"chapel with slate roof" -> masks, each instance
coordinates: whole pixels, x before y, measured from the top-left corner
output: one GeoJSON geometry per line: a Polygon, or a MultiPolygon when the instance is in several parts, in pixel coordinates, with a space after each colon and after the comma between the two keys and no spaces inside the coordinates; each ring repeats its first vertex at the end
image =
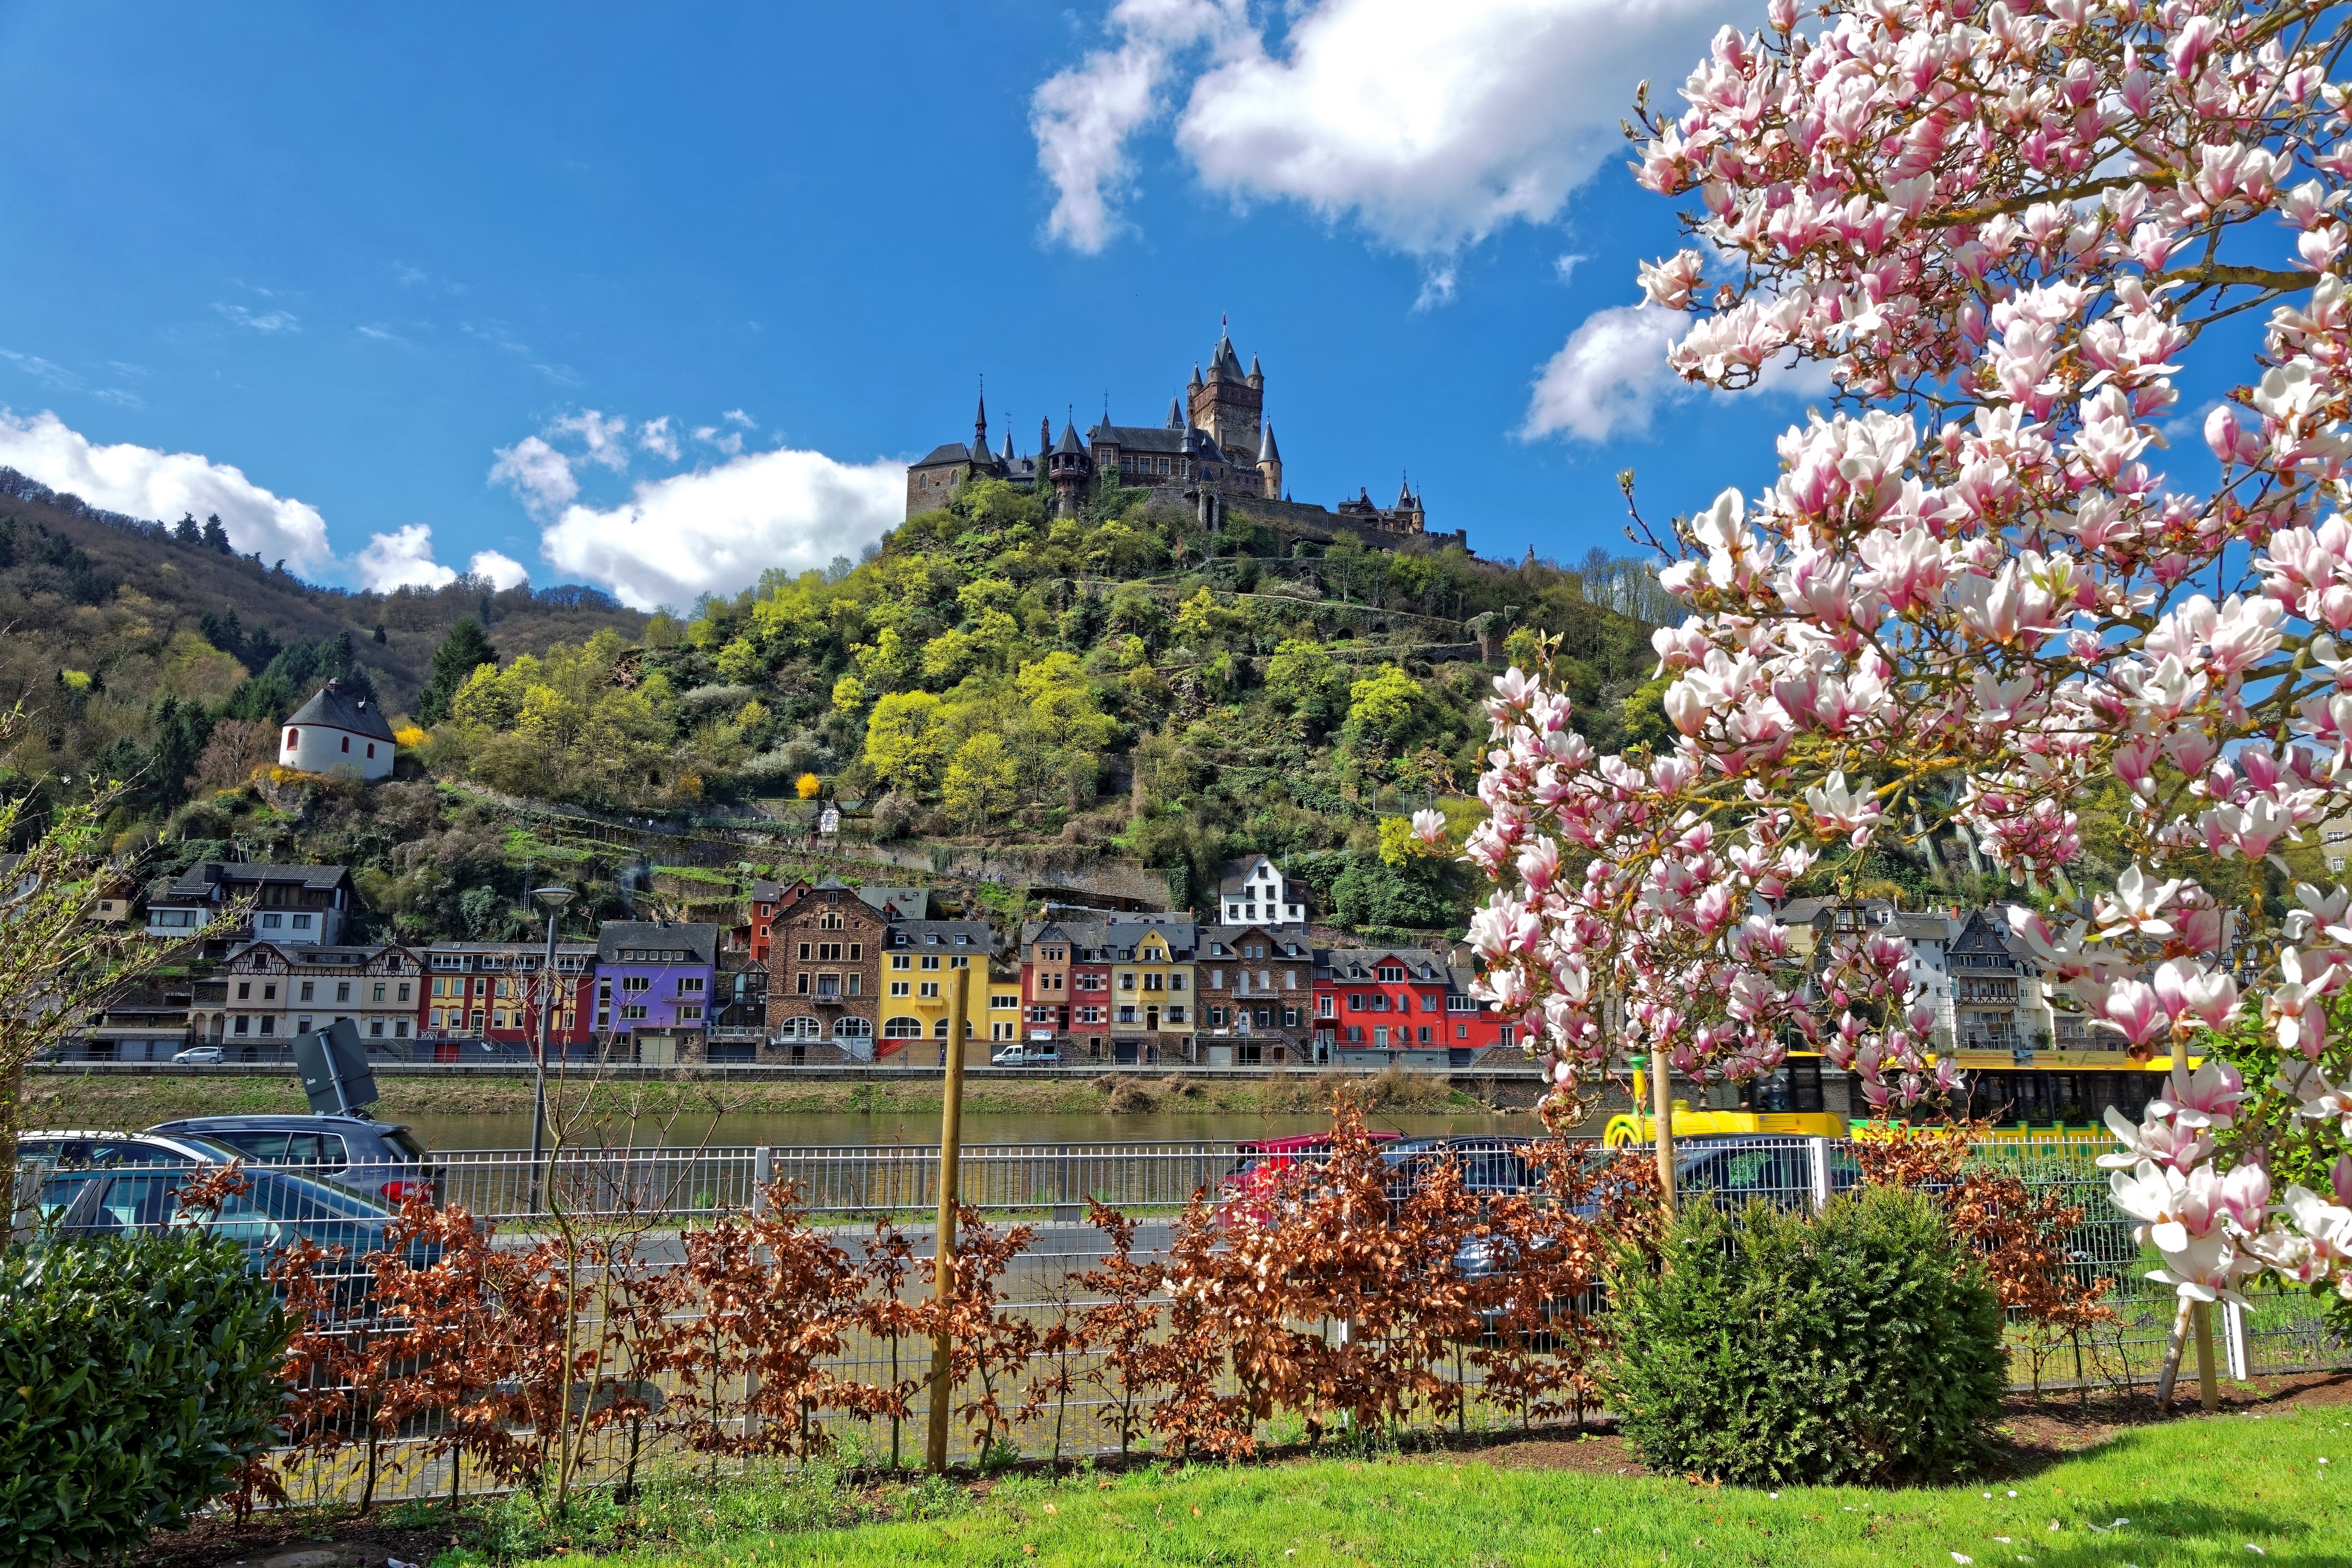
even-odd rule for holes
{"type": "Polygon", "coordinates": [[[1158,426],[1118,425],[1107,416],[1082,435],[1067,418],[1058,438],[1045,419],[1034,455],[1018,453],[1009,424],[999,449],[991,447],[984,393],[977,407],[971,442],[940,444],[908,468],[907,515],[943,507],[962,485],[979,479],[1001,479],[1024,490],[1051,491],[1054,516],[1078,516],[1092,493],[1110,486],[1151,489],[1155,500],[1182,505],[1213,530],[1236,515],[1268,523],[1286,533],[1327,542],[1344,533],[1391,548],[1409,540],[1465,543],[1462,532],[1430,537],[1423,500],[1406,479],[1391,507],[1372,501],[1367,489],[1330,508],[1292,501],[1284,489],[1282,455],[1265,411],[1265,376],[1255,354],[1245,371],[1227,332],[1221,332],[1204,372],[1198,364],[1158,426]]]}

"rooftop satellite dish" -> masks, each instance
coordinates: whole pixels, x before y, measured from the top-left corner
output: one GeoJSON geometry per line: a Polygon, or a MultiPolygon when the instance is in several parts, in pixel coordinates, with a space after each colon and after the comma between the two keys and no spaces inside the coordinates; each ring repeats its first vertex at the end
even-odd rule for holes
{"type": "Polygon", "coordinates": [[[330,1027],[296,1037],[293,1048],[294,1059],[313,1114],[362,1114],[380,1098],[355,1024],[348,1018],[336,1020],[330,1027]]]}

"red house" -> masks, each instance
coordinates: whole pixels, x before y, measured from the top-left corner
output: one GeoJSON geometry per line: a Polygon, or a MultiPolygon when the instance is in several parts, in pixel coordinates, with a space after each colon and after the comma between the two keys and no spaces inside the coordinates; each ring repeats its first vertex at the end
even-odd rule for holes
{"type": "Polygon", "coordinates": [[[1331,1061],[1368,1066],[1391,1064],[1435,1068],[1467,1065],[1483,1049],[1516,1042],[1516,1027],[1501,1021],[1470,994],[1471,970],[1452,965],[1445,954],[1428,949],[1318,949],[1316,954],[1315,1005],[1317,1047],[1331,1061]]]}
{"type": "MultiPolygon", "coordinates": [[[[456,1041],[481,1039],[528,1048],[539,1042],[541,988],[539,973],[546,953],[542,942],[438,942],[425,950],[425,974],[416,1031],[424,1040],[453,1042],[436,1059],[457,1059],[456,1041]]],[[[562,1006],[550,1020],[550,1048],[585,1047],[594,1041],[594,994],[597,946],[593,942],[560,942],[556,965],[562,1006]]]]}

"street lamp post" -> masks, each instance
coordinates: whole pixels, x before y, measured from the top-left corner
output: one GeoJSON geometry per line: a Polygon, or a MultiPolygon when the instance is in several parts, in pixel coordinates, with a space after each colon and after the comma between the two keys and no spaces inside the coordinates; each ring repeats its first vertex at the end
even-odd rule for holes
{"type": "Polygon", "coordinates": [[[550,1039],[551,1016],[556,996],[556,952],[560,913],[575,895],[567,888],[552,885],[533,889],[530,896],[546,908],[547,934],[535,1059],[534,1112],[531,1137],[531,1211],[538,1212],[541,1198],[543,1143],[546,1109],[546,1062],[550,1039]]]}

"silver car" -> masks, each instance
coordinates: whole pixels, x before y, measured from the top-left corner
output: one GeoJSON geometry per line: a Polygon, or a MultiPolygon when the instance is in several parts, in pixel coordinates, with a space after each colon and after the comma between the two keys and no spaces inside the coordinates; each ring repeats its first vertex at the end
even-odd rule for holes
{"type": "Polygon", "coordinates": [[[151,1134],[199,1138],[235,1150],[253,1164],[292,1170],[395,1205],[416,1194],[440,1201],[444,1173],[404,1126],[378,1122],[361,1116],[287,1113],[196,1117],[164,1122],[148,1130],[151,1134]]]}

